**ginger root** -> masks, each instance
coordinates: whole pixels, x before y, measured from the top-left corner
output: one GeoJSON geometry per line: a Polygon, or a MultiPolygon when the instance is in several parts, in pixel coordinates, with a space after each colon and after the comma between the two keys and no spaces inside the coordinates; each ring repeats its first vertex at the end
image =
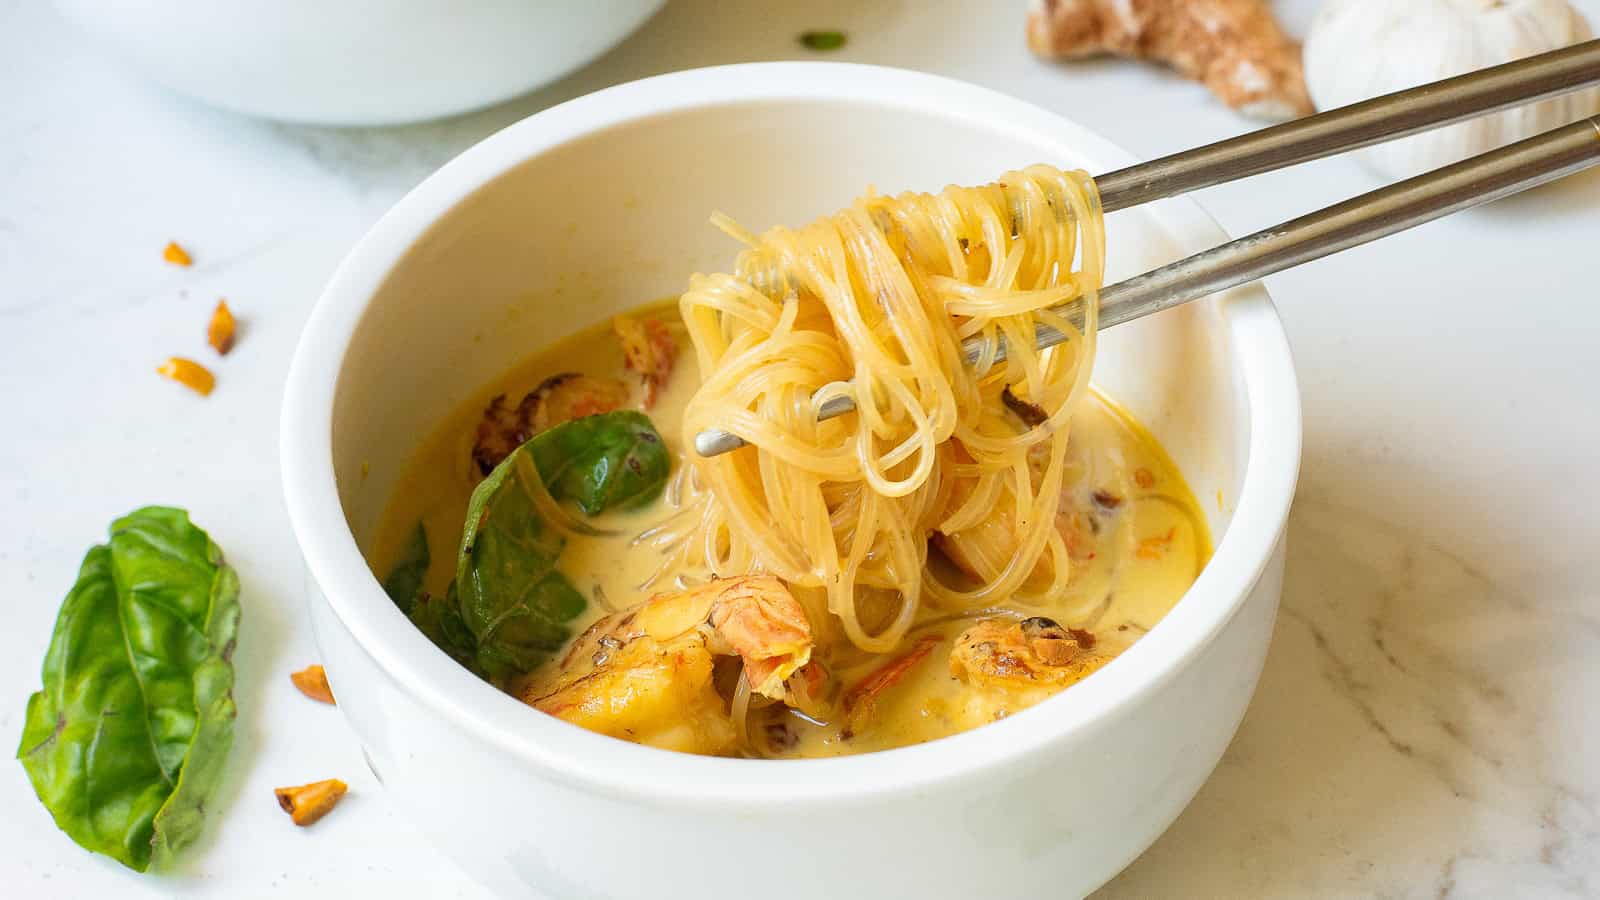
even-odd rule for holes
{"type": "Polygon", "coordinates": [[[1219,99],[1248,116],[1269,119],[1291,118],[1314,111],[1305,85],[1299,44],[1283,33],[1266,0],[1034,0],[1027,19],[1027,38],[1031,50],[1044,57],[1069,58],[1108,54],[1162,62],[1186,77],[1203,82],[1219,99]]]}

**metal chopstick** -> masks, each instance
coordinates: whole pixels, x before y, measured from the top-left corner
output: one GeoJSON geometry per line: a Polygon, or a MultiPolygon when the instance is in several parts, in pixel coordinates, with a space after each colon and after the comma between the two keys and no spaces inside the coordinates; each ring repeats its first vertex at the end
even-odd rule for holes
{"type": "MultiPolygon", "coordinates": [[[[1354,247],[1468,208],[1497,200],[1600,164],[1600,119],[1599,115],[1348,200],[1133,277],[1101,290],[1098,326],[1102,329],[1127,322],[1354,247]]],[[[1039,327],[1035,338],[1041,349],[1061,343],[1065,337],[1054,328],[1039,327]]],[[[1083,327],[1082,304],[1076,300],[1060,310],[1075,326],[1083,327]]],[[[969,338],[962,347],[969,364],[982,356],[983,340],[969,338]]],[[[1005,358],[1003,345],[996,350],[996,360],[1005,358]]]]}
{"type": "MultiPolygon", "coordinates": [[[[1107,287],[1100,292],[1100,329],[1123,323],[1347,249],[1477,205],[1493,201],[1600,164],[1600,119],[1599,115],[1366,194],[1236,240],[1107,287]]],[[[695,449],[703,456],[717,455],[744,445],[744,441],[731,433],[713,429],[696,434],[695,449]]],[[[836,397],[818,408],[818,419],[831,419],[855,408],[849,397],[836,397]]],[[[1065,338],[1053,328],[1039,327],[1036,339],[1041,348],[1057,345],[1065,338]]],[[[980,357],[985,347],[981,338],[970,338],[962,346],[968,362],[980,357]]],[[[1084,312],[1079,300],[1058,309],[1081,328],[1084,312]]],[[[997,358],[1003,358],[1004,346],[997,348],[997,358]]]]}
{"type": "Polygon", "coordinates": [[[1360,148],[1600,83],[1600,38],[1583,43],[1357,103],[1108,173],[1096,178],[1105,212],[1113,211],[1360,148]]]}

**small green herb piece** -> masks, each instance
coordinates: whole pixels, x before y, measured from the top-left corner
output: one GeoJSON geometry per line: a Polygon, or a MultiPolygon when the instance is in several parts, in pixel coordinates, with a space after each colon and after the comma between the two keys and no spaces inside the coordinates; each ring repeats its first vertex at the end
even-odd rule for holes
{"type": "Polygon", "coordinates": [[[147,870],[153,858],[163,862],[197,837],[203,826],[203,803],[221,777],[236,717],[231,661],[240,613],[238,579],[215,544],[178,509],[148,506],[112,523],[109,543],[89,550],[76,583],[63,601],[43,666],[43,690],[30,696],[18,755],[40,799],[63,831],[84,848],[109,855],[138,872],[147,870]]]}
{"type": "Polygon", "coordinates": [[[408,540],[401,556],[382,583],[383,588],[403,613],[409,615],[422,593],[424,578],[431,561],[426,531],[420,520],[408,540]]]}
{"type": "Polygon", "coordinates": [[[824,52],[837,50],[843,47],[847,41],[846,33],[835,30],[820,30],[818,31],[808,31],[801,34],[798,39],[800,44],[810,50],[824,52]]]}

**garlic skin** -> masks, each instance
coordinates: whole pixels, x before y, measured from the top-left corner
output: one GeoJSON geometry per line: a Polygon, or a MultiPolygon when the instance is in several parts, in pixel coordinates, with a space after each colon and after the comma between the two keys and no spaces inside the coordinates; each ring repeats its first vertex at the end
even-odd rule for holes
{"type": "MultiPolygon", "coordinates": [[[[1564,0],[1327,0],[1314,21],[1304,49],[1306,80],[1316,108],[1325,110],[1559,48],[1588,39],[1593,35],[1584,17],[1564,0]]],[[[1358,157],[1378,172],[1394,178],[1408,177],[1482,153],[1600,112],[1600,87],[1508,110],[1361,150],[1358,157]]]]}

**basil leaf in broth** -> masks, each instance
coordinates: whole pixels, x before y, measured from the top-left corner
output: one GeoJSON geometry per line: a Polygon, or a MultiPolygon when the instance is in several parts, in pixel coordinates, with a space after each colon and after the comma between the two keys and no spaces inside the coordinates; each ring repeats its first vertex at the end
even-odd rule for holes
{"type": "Polygon", "coordinates": [[[606,510],[640,505],[656,498],[670,474],[671,460],[664,442],[647,416],[634,410],[621,410],[570,420],[540,433],[523,446],[530,446],[539,471],[552,496],[558,500],[573,500],[586,515],[595,516],[606,510]]]}
{"type": "Polygon", "coordinates": [[[460,664],[481,675],[477,660],[477,642],[463,620],[454,581],[450,584],[447,593],[442,597],[430,595],[423,587],[431,556],[424,524],[419,520],[408,538],[399,558],[382,582],[383,588],[397,606],[423,635],[460,664]]]}
{"type": "Polygon", "coordinates": [[[553,570],[529,588],[520,597],[521,610],[508,615],[490,637],[476,642],[476,669],[491,682],[502,685],[508,677],[531,671],[564,646],[571,635],[571,629],[563,623],[579,615],[587,607],[587,599],[559,572],[553,570]]]}
{"type": "MultiPolygon", "coordinates": [[[[560,531],[540,515],[538,501],[541,489],[557,501],[572,500],[588,515],[648,502],[660,493],[670,471],[670,457],[660,436],[646,416],[630,409],[570,420],[538,434],[512,452],[475,489],[470,500],[459,553],[454,587],[458,593],[460,619],[475,644],[474,669],[494,682],[533,669],[566,643],[572,630],[565,624],[583,612],[588,601],[555,566],[566,540],[560,531]]],[[[433,641],[455,656],[467,643],[446,634],[447,618],[426,611],[433,641]]]]}
{"type": "Polygon", "coordinates": [[[422,594],[424,578],[431,561],[427,536],[423,523],[419,521],[409,538],[400,558],[382,581],[382,587],[403,613],[409,615],[422,594]]]}
{"type": "Polygon", "coordinates": [[[444,597],[436,597],[424,592],[417,595],[408,615],[413,624],[433,643],[459,663],[481,675],[477,662],[478,650],[477,641],[463,619],[456,587],[453,581],[444,597]]]}
{"type": "Polygon", "coordinates": [[[178,509],[148,506],[112,523],[110,541],[89,550],[77,580],[62,604],[43,667],[43,689],[30,697],[18,755],[40,799],[63,831],[81,846],[112,857],[140,872],[192,842],[202,830],[204,801],[220,779],[231,742],[236,713],[231,658],[237,635],[239,581],[215,544],[178,509]]]}
{"type": "Polygon", "coordinates": [[[457,563],[456,587],[462,621],[475,639],[478,671],[495,681],[532,668],[564,644],[570,630],[563,624],[581,613],[587,603],[555,568],[555,561],[564,545],[564,537],[540,516],[535,499],[540,477],[530,455],[531,440],[513,451],[475,489],[471,497],[457,563]]]}

